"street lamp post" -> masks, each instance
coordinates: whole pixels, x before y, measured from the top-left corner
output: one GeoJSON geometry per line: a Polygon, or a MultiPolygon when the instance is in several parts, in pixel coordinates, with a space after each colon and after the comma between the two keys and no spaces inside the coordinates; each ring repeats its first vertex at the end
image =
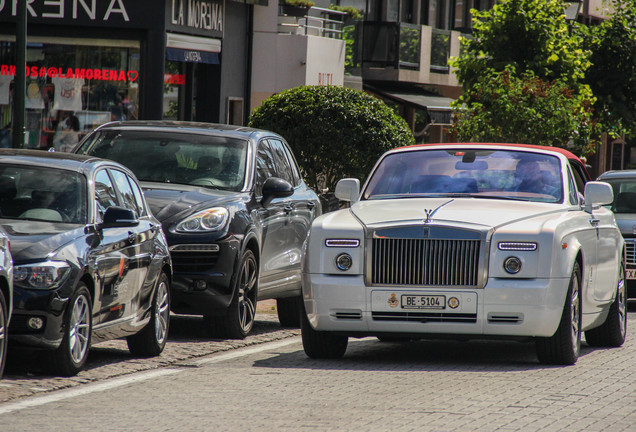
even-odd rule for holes
{"type": "Polygon", "coordinates": [[[564,11],[566,20],[570,23],[576,20],[579,14],[581,7],[583,3],[583,0],[564,0],[564,11]]]}
{"type": "Polygon", "coordinates": [[[26,50],[27,28],[27,0],[18,0],[16,33],[15,56],[16,62],[14,84],[12,135],[12,146],[15,148],[23,148],[25,143],[25,108],[26,86],[26,50]]]}

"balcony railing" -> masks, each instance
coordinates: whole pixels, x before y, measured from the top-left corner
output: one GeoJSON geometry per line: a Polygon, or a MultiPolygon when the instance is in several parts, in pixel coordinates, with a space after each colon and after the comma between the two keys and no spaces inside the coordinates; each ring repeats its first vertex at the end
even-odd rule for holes
{"type": "Polygon", "coordinates": [[[279,33],[288,33],[319,36],[338,39],[342,39],[343,31],[343,24],[347,13],[318,7],[312,7],[307,9],[307,14],[300,16],[286,15],[281,11],[279,14],[279,33]]]}
{"type": "Polygon", "coordinates": [[[364,67],[393,67],[397,69],[419,69],[420,61],[421,27],[416,25],[398,22],[387,22],[365,21],[363,25],[362,39],[363,37],[362,63],[364,67]]]}

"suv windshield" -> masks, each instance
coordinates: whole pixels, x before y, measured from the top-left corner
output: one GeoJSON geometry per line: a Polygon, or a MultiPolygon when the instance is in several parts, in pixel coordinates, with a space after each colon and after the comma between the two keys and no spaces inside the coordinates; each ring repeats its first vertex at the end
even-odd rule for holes
{"type": "Polygon", "coordinates": [[[547,202],[561,202],[563,195],[562,178],[559,158],[552,156],[538,153],[504,150],[481,150],[467,149],[407,151],[391,154],[384,158],[373,173],[363,194],[363,199],[381,199],[430,196],[465,196],[547,202]]]}
{"type": "Polygon", "coordinates": [[[172,183],[209,187],[237,191],[241,191],[245,178],[247,147],[247,141],[239,139],[198,134],[144,131],[104,130],[91,135],[76,152],[117,161],[132,170],[140,181],[172,183]]]}

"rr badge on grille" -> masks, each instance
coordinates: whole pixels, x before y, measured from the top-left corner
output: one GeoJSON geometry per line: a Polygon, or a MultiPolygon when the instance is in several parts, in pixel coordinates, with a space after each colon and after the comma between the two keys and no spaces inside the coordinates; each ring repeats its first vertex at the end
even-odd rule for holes
{"type": "Polygon", "coordinates": [[[397,307],[399,305],[399,301],[396,296],[393,292],[388,300],[388,305],[393,308],[397,307]]]}

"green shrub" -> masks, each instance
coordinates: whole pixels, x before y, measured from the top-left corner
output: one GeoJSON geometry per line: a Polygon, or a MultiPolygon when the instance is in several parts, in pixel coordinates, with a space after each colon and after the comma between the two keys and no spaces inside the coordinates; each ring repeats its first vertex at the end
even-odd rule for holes
{"type": "Polygon", "coordinates": [[[404,119],[398,115],[381,100],[363,92],[338,86],[301,86],[284,91],[268,98],[251,115],[249,125],[279,133],[289,142],[308,185],[318,192],[324,189],[333,191],[338,180],[345,177],[355,177],[363,181],[380,155],[389,149],[414,143],[414,138],[404,119]]]}

